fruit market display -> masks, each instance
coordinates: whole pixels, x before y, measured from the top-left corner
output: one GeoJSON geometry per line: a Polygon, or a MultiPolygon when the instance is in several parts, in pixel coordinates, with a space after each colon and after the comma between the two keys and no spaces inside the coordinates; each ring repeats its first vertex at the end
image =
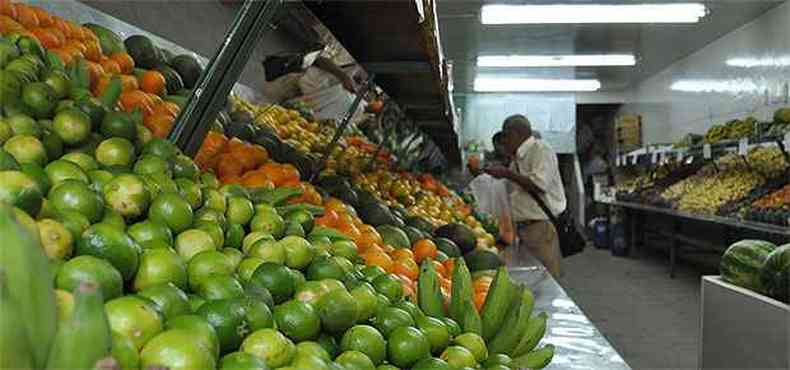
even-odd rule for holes
{"type": "MultiPolygon", "coordinates": [[[[78,26],[33,7],[0,0],[0,66],[3,72],[0,129],[0,230],[5,242],[0,257],[0,363],[2,368],[239,369],[463,369],[543,368],[553,359],[553,345],[538,346],[546,331],[548,315],[534,312],[531,290],[512,281],[493,247],[493,242],[461,198],[430,176],[386,171],[386,160],[370,177],[360,170],[323,169],[315,184],[308,183],[316,154],[330,131],[288,111],[287,120],[278,115],[274,135],[258,135],[232,120],[220,130],[209,132],[194,162],[165,140],[184,98],[200,74],[199,65],[187,56],[168,56],[142,35],[123,40],[101,25],[78,26]]],[[[364,138],[344,137],[346,148],[365,146],[364,138]]]]}
{"type": "Polygon", "coordinates": [[[753,240],[744,240],[735,243],[728,248],[722,257],[720,264],[721,279],[736,285],[756,292],[786,303],[790,302],[790,245],[778,246],[767,241],[753,240]]]}

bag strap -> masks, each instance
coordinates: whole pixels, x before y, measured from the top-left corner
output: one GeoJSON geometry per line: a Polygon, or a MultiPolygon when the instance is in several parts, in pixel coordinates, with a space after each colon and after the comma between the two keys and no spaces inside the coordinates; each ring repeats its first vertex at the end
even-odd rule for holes
{"type": "MultiPolygon", "coordinates": [[[[554,224],[555,228],[559,229],[559,221],[557,217],[553,213],[537,192],[532,189],[526,188],[525,191],[532,197],[547,216],[552,223],[554,224]]],[[[515,163],[515,171],[518,175],[523,176],[520,172],[519,168],[518,163],[515,163]]],[[[537,185],[534,186],[537,187],[537,185]]]]}

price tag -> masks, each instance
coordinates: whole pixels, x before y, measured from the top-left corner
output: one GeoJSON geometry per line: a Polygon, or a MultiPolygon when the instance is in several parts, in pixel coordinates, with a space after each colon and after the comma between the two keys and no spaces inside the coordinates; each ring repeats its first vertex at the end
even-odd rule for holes
{"type": "Polygon", "coordinates": [[[705,144],[703,147],[703,155],[704,159],[711,159],[712,155],[711,151],[711,147],[710,144],[705,144]]]}
{"type": "Polygon", "coordinates": [[[651,163],[653,164],[657,163],[658,157],[658,152],[653,151],[651,155],[651,163]]]}
{"type": "Polygon", "coordinates": [[[790,132],[786,132],[784,136],[784,143],[786,150],[790,150],[790,132]]]}
{"type": "Polygon", "coordinates": [[[746,156],[748,153],[748,148],[749,142],[748,138],[743,138],[739,140],[738,153],[738,154],[742,156],[746,156]]]}

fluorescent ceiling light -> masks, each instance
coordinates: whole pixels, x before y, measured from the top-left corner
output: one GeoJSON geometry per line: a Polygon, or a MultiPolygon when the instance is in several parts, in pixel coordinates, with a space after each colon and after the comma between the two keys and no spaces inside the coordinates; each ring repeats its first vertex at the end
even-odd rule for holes
{"type": "Polygon", "coordinates": [[[706,15],[706,6],[700,3],[666,3],[664,4],[566,4],[544,5],[483,5],[482,10],[482,24],[572,24],[607,23],[696,23],[706,15]]]}
{"type": "Polygon", "coordinates": [[[587,66],[634,66],[636,62],[634,55],[618,54],[608,54],[604,55],[546,55],[524,56],[515,55],[505,56],[478,56],[477,61],[477,67],[564,67],[587,66]]]}
{"type": "Polygon", "coordinates": [[[784,57],[764,58],[732,58],[727,60],[726,63],[728,66],[737,67],[747,68],[760,67],[783,67],[790,66],[790,56],[782,56],[784,57]]]}
{"type": "Polygon", "coordinates": [[[542,79],[520,78],[477,77],[474,82],[474,90],[480,92],[563,92],[586,91],[595,91],[601,88],[600,81],[593,79],[576,80],[572,79],[542,79]]]}
{"type": "Polygon", "coordinates": [[[718,80],[696,79],[688,79],[674,82],[670,87],[671,90],[686,92],[691,92],[700,93],[704,92],[709,93],[736,93],[756,92],[761,89],[752,80],[718,80]]]}

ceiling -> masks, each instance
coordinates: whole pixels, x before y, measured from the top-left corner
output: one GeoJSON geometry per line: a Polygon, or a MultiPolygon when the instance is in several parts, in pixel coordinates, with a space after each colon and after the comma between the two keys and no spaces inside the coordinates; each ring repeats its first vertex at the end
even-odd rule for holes
{"type": "MultiPolygon", "coordinates": [[[[635,25],[631,24],[563,25],[481,25],[480,20],[480,9],[483,3],[563,3],[632,3],[636,1],[600,0],[566,0],[562,1],[534,0],[528,1],[438,0],[439,23],[445,57],[453,62],[455,93],[473,92],[473,80],[477,73],[515,74],[533,77],[598,78],[602,84],[602,91],[622,91],[659,72],[678,60],[689,55],[729,32],[747,23],[785,1],[765,0],[712,0],[704,1],[710,12],[700,23],[688,25],[668,24],[635,25]],[[622,67],[497,69],[476,68],[476,55],[538,54],[583,54],[587,53],[634,53],[638,59],[635,67],[622,67]]],[[[654,2],[665,3],[670,1],[645,0],[638,3],[654,2]]]]}

